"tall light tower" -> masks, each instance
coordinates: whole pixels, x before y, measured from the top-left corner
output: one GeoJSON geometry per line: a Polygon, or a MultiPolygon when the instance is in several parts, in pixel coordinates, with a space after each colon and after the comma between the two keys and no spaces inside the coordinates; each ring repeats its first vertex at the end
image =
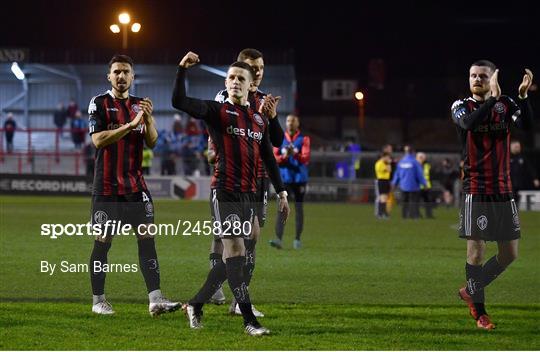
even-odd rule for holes
{"type": "MultiPolygon", "coordinates": [[[[117,24],[113,24],[109,27],[111,31],[116,34],[122,32],[123,37],[122,44],[122,49],[128,49],[128,26],[131,22],[131,18],[129,14],[124,12],[118,15],[118,19],[122,27],[117,24]]],[[[140,31],[142,27],[140,23],[135,22],[131,25],[130,29],[134,34],[140,31]]]]}
{"type": "Polygon", "coordinates": [[[365,119],[364,100],[364,95],[361,91],[357,91],[355,94],[355,98],[357,101],[358,108],[359,124],[361,130],[363,130],[365,126],[365,119]]]}

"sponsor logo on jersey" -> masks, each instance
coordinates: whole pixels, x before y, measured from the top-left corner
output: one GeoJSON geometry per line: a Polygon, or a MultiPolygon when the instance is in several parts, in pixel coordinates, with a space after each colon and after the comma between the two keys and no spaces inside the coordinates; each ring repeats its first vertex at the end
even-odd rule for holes
{"type": "MultiPolygon", "coordinates": [[[[108,130],[113,130],[117,129],[121,127],[126,124],[116,124],[111,122],[111,123],[108,124],[107,127],[108,130]]],[[[131,131],[136,132],[141,132],[142,134],[144,124],[139,124],[136,128],[131,131]]]]}
{"type": "Polygon", "coordinates": [[[237,116],[239,116],[239,113],[235,111],[227,110],[226,109],[226,113],[237,116]]]}
{"type": "Polygon", "coordinates": [[[259,131],[253,131],[250,129],[239,128],[237,127],[229,126],[226,128],[226,132],[231,135],[241,136],[244,137],[246,136],[257,141],[261,141],[263,137],[263,133],[259,131]]]}
{"type": "Polygon", "coordinates": [[[113,107],[114,108],[107,108],[107,111],[111,111],[115,112],[120,111],[118,109],[113,107]]]}

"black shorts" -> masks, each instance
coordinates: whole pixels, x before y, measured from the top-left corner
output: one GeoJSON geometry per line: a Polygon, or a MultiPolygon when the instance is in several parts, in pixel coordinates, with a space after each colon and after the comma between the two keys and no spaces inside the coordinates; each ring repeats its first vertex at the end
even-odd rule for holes
{"type": "Polygon", "coordinates": [[[268,200],[269,190],[270,185],[269,178],[265,177],[257,178],[256,209],[256,214],[260,227],[264,226],[267,215],[268,200]]]}
{"type": "Polygon", "coordinates": [[[151,196],[148,191],[139,192],[123,195],[114,195],[110,196],[104,195],[92,195],[92,225],[99,224],[103,225],[108,221],[116,221],[117,225],[120,220],[124,224],[130,224],[135,231],[139,225],[154,223],[154,208],[151,196]]]}
{"type": "Polygon", "coordinates": [[[219,189],[211,189],[210,196],[210,205],[212,218],[213,234],[217,237],[222,238],[226,238],[230,236],[234,236],[247,237],[251,235],[255,213],[256,201],[256,193],[235,193],[219,189]]]}
{"type": "Polygon", "coordinates": [[[390,192],[390,182],[389,180],[381,179],[377,179],[377,190],[378,194],[389,194],[390,192]]]}
{"type": "Polygon", "coordinates": [[[460,214],[459,237],[467,239],[475,239],[489,241],[508,241],[520,238],[520,224],[517,206],[511,194],[493,195],[482,195],[464,194],[461,204],[460,214]]]}

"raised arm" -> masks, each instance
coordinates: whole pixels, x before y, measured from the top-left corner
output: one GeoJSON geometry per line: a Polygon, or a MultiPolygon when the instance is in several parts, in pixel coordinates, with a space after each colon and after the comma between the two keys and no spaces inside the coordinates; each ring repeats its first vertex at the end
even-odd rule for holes
{"type": "Polygon", "coordinates": [[[157,142],[158,137],[158,133],[155,124],[155,120],[152,115],[153,109],[153,103],[149,98],[145,98],[139,102],[140,105],[144,112],[143,118],[145,127],[144,138],[147,146],[152,149],[154,148],[157,142]]]}
{"type": "Polygon", "coordinates": [[[274,147],[280,147],[283,141],[284,137],[284,132],[279,123],[279,119],[277,117],[277,107],[282,96],[273,97],[270,93],[265,98],[262,106],[261,107],[261,112],[268,118],[269,122],[269,127],[268,125],[270,140],[274,147]]]}
{"type": "Polygon", "coordinates": [[[528,98],[528,91],[532,84],[533,80],[533,74],[531,70],[525,68],[525,73],[521,84],[518,89],[518,97],[517,102],[518,110],[512,115],[512,119],[518,128],[525,130],[531,129],[533,126],[533,116],[532,108],[530,102],[528,98]]]}
{"type": "Polygon", "coordinates": [[[172,97],[172,106],[177,109],[185,112],[195,118],[207,120],[210,113],[210,105],[208,101],[187,97],[185,85],[186,75],[186,70],[199,62],[199,58],[198,55],[192,52],[188,52],[181,60],[178,67],[172,97]]]}

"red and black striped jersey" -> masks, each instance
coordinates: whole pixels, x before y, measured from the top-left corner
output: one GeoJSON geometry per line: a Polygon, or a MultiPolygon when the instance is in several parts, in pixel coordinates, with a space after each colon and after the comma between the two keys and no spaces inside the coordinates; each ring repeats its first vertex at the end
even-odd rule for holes
{"type": "Polygon", "coordinates": [[[202,119],[206,122],[209,135],[215,148],[216,156],[214,171],[211,188],[223,189],[232,192],[256,192],[257,166],[262,158],[269,171],[269,175],[278,193],[284,189],[276,162],[273,156],[268,133],[268,121],[248,105],[242,106],[234,104],[229,98],[222,103],[210,100],[201,100],[187,97],[185,90],[185,70],[179,67],[172,99],[174,107],[187,113],[197,119],[202,119]]]}
{"type": "MultiPolygon", "coordinates": [[[[118,141],[102,148],[96,149],[95,158],[95,167],[93,189],[93,195],[122,195],[144,191],[148,191],[142,173],[142,156],[144,145],[144,125],[141,124],[138,128],[134,129],[118,141]]],[[[95,97],[90,101],[88,110],[89,116],[89,134],[116,129],[132,120],[136,115],[140,108],[138,103],[142,98],[129,95],[128,99],[118,99],[109,91],[95,97]]]]}
{"type": "Polygon", "coordinates": [[[523,101],[524,107],[518,106],[514,100],[507,96],[502,96],[497,100],[492,97],[484,102],[478,101],[471,97],[455,101],[451,107],[452,119],[456,126],[460,142],[462,146],[462,158],[464,162],[463,171],[463,192],[471,194],[505,194],[512,193],[512,187],[510,175],[510,124],[513,123],[522,128],[523,120],[531,118],[532,114],[529,105],[523,101]]]}
{"type": "MultiPolygon", "coordinates": [[[[267,94],[257,89],[255,92],[250,92],[248,96],[248,101],[251,107],[254,111],[259,112],[262,105],[267,94]]],[[[264,164],[260,159],[257,163],[257,177],[260,178],[264,177],[268,177],[268,176],[264,167],[264,164]]],[[[218,92],[215,99],[218,102],[224,103],[228,98],[228,94],[226,90],[221,90],[223,91],[218,92]]]]}

